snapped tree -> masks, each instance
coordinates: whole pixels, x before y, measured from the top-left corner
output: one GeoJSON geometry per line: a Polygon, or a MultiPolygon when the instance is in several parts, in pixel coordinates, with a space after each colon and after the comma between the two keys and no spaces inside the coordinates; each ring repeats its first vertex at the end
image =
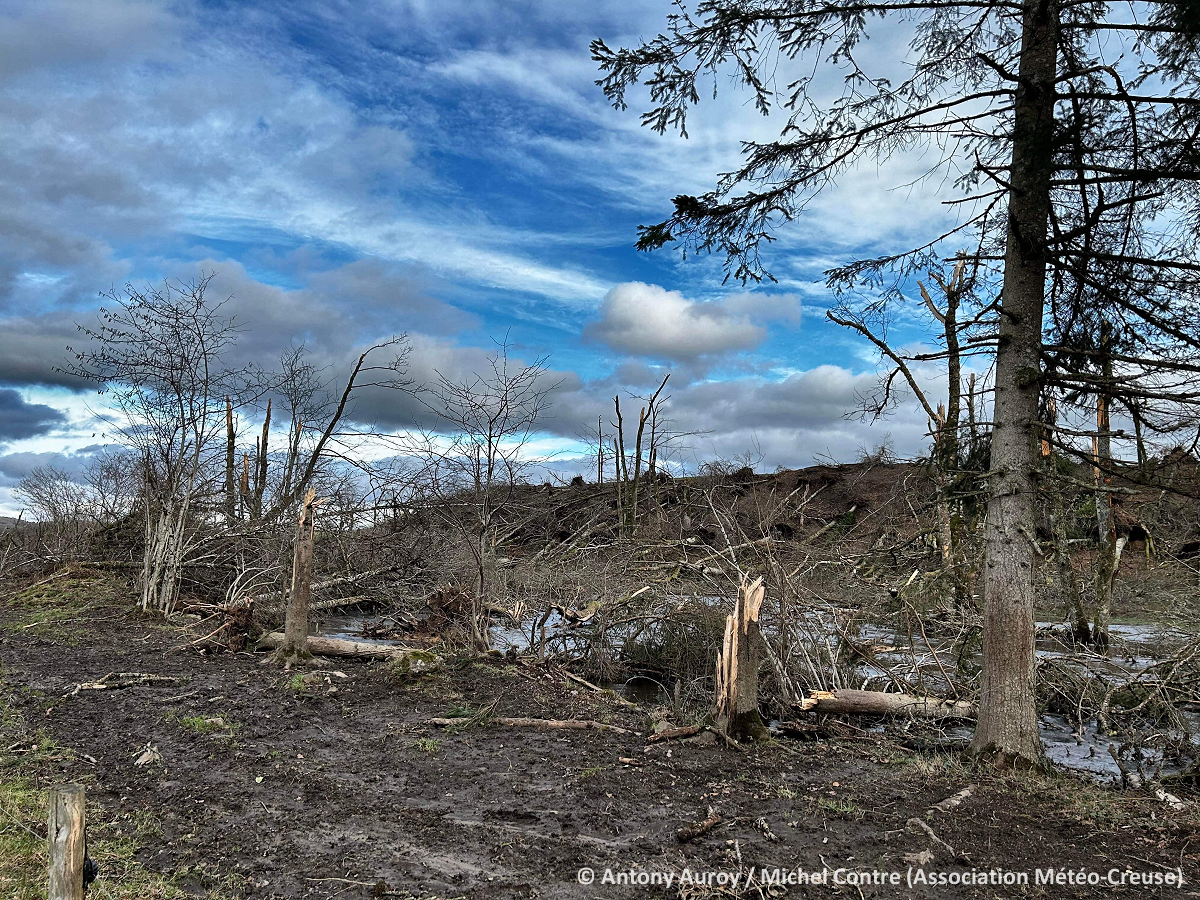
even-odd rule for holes
{"type": "Polygon", "coordinates": [[[984,577],[984,665],[974,749],[1002,765],[1040,762],[1034,688],[1034,564],[1041,552],[1034,531],[1039,468],[1040,398],[1051,384],[1098,387],[1142,403],[1178,407],[1195,402],[1195,391],[1164,374],[1191,376],[1185,358],[1198,347],[1193,221],[1198,159],[1193,150],[1200,107],[1191,3],[1153,2],[1114,6],[1058,0],[704,0],[692,11],[681,5],[662,34],[631,49],[614,50],[596,40],[591,49],[604,74],[598,83],[618,109],[634,85],[644,81],[652,104],[641,120],[658,131],[685,130],[689,109],[700,101],[702,80],[730,70],[765,116],[779,103],[784,112],[778,140],[744,143],[744,163],[703,196],[677,196],[670,219],[640,228],[639,248],[650,250],[678,241],[686,251],[723,254],[727,276],[744,281],[770,277],[759,253],[780,226],[796,219],[821,192],[862,161],[879,161],[915,149],[931,153],[926,178],[952,182],[957,217],[920,246],[886,257],[853,261],[826,274],[841,291],[865,286],[901,294],[906,278],[958,257],[976,264],[981,303],[964,321],[988,322],[995,356],[984,577]],[[1086,337],[1087,311],[1099,304],[1142,343],[1109,382],[1065,351],[1086,337]],[[864,39],[882,28],[908,29],[910,58],[873,64],[861,51],[864,39]],[[796,76],[779,95],[774,88],[788,66],[796,76]],[[1117,45],[1130,55],[1110,63],[1117,45]]]}

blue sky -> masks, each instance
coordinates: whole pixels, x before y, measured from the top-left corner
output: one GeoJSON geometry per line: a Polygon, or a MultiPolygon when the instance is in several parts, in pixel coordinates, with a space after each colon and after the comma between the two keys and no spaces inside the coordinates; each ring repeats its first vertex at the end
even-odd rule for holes
{"type": "MultiPolygon", "coordinates": [[[[230,300],[245,330],[238,352],[267,366],[290,343],[305,343],[334,374],[364,345],[397,330],[411,334],[413,376],[470,371],[505,333],[525,359],[544,354],[563,381],[547,430],[567,446],[579,426],[609,412],[614,392],[639,392],[672,370],[672,413],[681,429],[707,433],[693,441],[687,462],[758,448],[762,467],[809,465],[818,455],[846,459],[890,434],[901,453],[921,448],[925,422],[908,408],[873,429],[844,415],[875,379],[871,350],[822,318],[831,300],[820,280],[827,266],[917,243],[945,217],[936,194],[886,190],[920,167],[919,155],[853,172],[773,245],[768,262],[779,283],[749,288],[721,283],[720,261],[635,252],[636,226],[665,218],[673,194],[701,192],[737,161],[739,139],[774,137],[780,122],[760,116],[727,83],[689,122],[690,140],[641,129],[635,105],[620,113],[605,103],[586,46],[596,36],[617,47],[659,31],[671,6],[666,2],[153,3],[136,0],[41,0],[0,7],[0,507],[12,509],[9,488],[34,464],[74,467],[105,437],[88,412],[97,400],[55,371],[79,323],[92,320],[101,289],[217,271],[211,290],[230,300]]],[[[358,411],[392,429],[412,423],[413,407],[379,402],[358,411]]],[[[901,59],[904,42],[885,33],[875,53],[901,59]]],[[[921,339],[920,317],[900,327],[903,340],[921,339]]]]}

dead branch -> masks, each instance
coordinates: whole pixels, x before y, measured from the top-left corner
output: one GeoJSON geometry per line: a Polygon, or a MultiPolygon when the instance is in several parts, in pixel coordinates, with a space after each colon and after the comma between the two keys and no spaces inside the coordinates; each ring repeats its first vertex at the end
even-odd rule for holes
{"type": "Polygon", "coordinates": [[[722,821],[722,817],[717,813],[713,807],[709,807],[707,818],[699,822],[680,830],[676,836],[677,840],[682,843],[690,842],[710,831],[722,821]]]}

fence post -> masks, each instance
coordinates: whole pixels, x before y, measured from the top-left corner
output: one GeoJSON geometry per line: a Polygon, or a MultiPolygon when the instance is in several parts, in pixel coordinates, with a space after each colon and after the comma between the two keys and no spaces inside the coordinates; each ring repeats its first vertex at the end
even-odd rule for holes
{"type": "Polygon", "coordinates": [[[74,783],[53,788],[50,793],[48,827],[49,855],[50,859],[48,900],[83,900],[84,896],[85,818],[85,788],[74,783]]]}

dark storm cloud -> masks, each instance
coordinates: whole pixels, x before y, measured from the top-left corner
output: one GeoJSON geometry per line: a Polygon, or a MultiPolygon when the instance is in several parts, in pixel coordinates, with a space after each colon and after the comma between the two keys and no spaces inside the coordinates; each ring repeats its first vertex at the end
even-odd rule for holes
{"type": "Polygon", "coordinates": [[[46,405],[27,403],[18,391],[8,388],[0,388],[0,445],[23,439],[45,435],[57,427],[64,425],[68,419],[62,412],[46,405]]]}
{"type": "Polygon", "coordinates": [[[96,316],[91,312],[74,313],[55,312],[41,315],[0,319],[0,383],[31,385],[55,385],[78,389],[88,387],[83,381],[60,370],[74,359],[68,351],[68,346],[80,349],[88,343],[75,322],[93,324],[96,316]]]}

